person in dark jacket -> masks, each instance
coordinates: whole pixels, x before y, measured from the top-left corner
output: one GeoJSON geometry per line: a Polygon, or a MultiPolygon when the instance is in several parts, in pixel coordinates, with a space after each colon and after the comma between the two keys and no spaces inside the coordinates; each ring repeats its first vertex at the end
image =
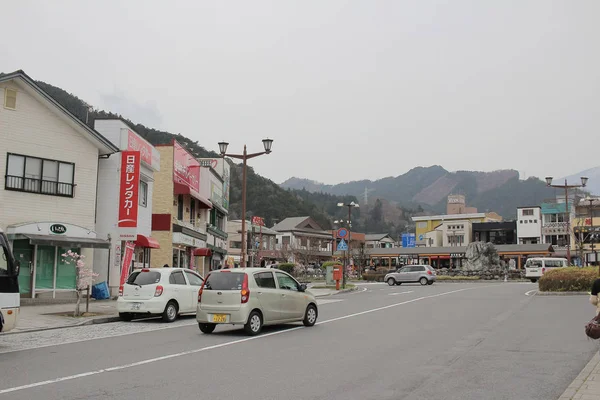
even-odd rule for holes
{"type": "Polygon", "coordinates": [[[591,289],[590,302],[591,304],[596,306],[596,315],[600,315],[600,278],[599,278],[594,281],[594,282],[591,289]]]}

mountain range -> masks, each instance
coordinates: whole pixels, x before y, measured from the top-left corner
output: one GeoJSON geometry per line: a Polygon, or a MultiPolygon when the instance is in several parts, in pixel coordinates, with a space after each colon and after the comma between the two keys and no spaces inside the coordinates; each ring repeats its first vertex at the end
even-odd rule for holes
{"type": "Polygon", "coordinates": [[[362,180],[330,185],[299,178],[291,178],[280,184],[283,188],[327,193],[335,195],[349,195],[358,197],[364,202],[369,198],[381,198],[401,206],[414,208],[420,206],[427,212],[441,213],[445,212],[448,194],[464,194],[468,206],[476,207],[480,212],[496,212],[507,219],[516,218],[516,207],[535,205],[555,196],[557,189],[548,188],[543,180],[532,176],[524,181],[520,179],[518,171],[509,169],[490,172],[466,171],[450,172],[438,165],[426,167],[416,167],[402,175],[375,180],[362,180]]]}

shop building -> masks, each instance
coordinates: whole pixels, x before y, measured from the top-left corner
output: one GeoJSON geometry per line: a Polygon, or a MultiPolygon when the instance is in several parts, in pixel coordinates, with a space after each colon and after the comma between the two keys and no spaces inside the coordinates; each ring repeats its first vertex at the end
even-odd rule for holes
{"type": "Polygon", "coordinates": [[[541,206],[532,206],[530,207],[521,207],[517,208],[517,240],[519,244],[534,244],[543,243],[542,232],[542,221],[541,206]]]}
{"type": "Polygon", "coordinates": [[[111,242],[110,252],[96,252],[94,258],[95,272],[99,274],[98,281],[107,281],[112,293],[116,294],[119,286],[121,267],[126,242],[132,242],[135,246],[130,269],[156,266],[152,263],[150,249],[160,247],[158,241],[151,236],[152,206],[154,187],[154,174],[160,170],[160,155],[157,149],[139,135],[121,119],[109,118],[111,119],[96,119],[94,128],[122,151],[108,158],[100,160],[99,165],[96,232],[101,237],[111,242]],[[128,159],[134,163],[133,168],[128,163],[128,159]],[[131,201],[127,201],[129,196],[131,201]]]}
{"type": "MultiPolygon", "coordinates": [[[[284,261],[280,253],[277,248],[277,232],[264,226],[263,219],[259,217],[254,217],[249,221],[247,220],[245,224],[247,231],[247,254],[246,259],[249,266],[259,266],[263,267],[274,262],[284,261]]],[[[241,260],[241,240],[242,236],[241,232],[241,220],[231,220],[227,222],[228,244],[228,256],[233,262],[235,267],[239,267],[241,260]]]]}
{"type": "Polygon", "coordinates": [[[94,268],[94,252],[108,252],[109,242],[98,237],[95,231],[96,215],[96,193],[99,160],[115,154],[119,149],[98,132],[84,124],[46,93],[28,76],[22,71],[0,76],[0,227],[7,233],[17,259],[21,264],[19,282],[22,297],[39,298],[51,298],[72,297],[76,288],[76,270],[74,265],[65,263],[61,255],[70,249],[84,255],[86,268],[94,268]]]}
{"type": "Polygon", "coordinates": [[[160,248],[151,250],[151,259],[154,267],[161,267],[165,265],[172,267],[190,268],[203,275],[204,263],[199,249],[207,249],[207,224],[209,220],[209,212],[213,207],[211,202],[208,198],[209,194],[205,189],[207,185],[202,185],[200,179],[200,162],[178,142],[174,140],[171,144],[155,146],[160,154],[160,171],[154,174],[154,185],[152,211],[152,231],[151,236],[159,242],[160,248]]]}
{"type": "Polygon", "coordinates": [[[416,246],[422,246],[431,247],[432,232],[438,230],[442,232],[442,245],[448,247],[468,245],[472,240],[472,229],[471,225],[474,223],[491,222],[498,222],[502,221],[502,217],[493,211],[486,213],[453,214],[412,217],[412,221],[416,223],[416,246]]]}
{"type": "Polygon", "coordinates": [[[476,242],[482,242],[491,243],[497,245],[517,244],[516,233],[517,225],[515,221],[506,221],[502,222],[494,222],[472,223],[473,239],[476,242]]]}
{"type": "Polygon", "coordinates": [[[203,193],[208,193],[208,197],[212,207],[209,211],[208,219],[206,228],[207,236],[207,244],[206,249],[196,249],[196,256],[203,258],[198,259],[198,265],[203,266],[204,276],[211,270],[218,269],[227,263],[228,246],[227,245],[228,237],[227,228],[229,201],[230,173],[230,164],[223,158],[204,158],[199,160],[201,167],[201,185],[203,193]]]}

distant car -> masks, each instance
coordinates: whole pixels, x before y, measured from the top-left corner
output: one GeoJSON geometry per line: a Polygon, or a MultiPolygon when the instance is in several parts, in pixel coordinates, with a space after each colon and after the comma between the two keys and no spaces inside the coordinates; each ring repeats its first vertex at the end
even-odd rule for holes
{"type": "Polygon", "coordinates": [[[164,321],[173,322],[180,313],[195,313],[197,308],[198,292],[204,281],[202,277],[191,270],[183,268],[150,268],[134,271],[120,290],[117,302],[117,308],[120,318],[125,321],[130,321],[137,316],[144,316],[161,315],[164,321]]]}
{"type": "Polygon", "coordinates": [[[552,268],[558,268],[567,267],[568,265],[567,259],[563,258],[553,258],[537,257],[535,258],[529,258],[526,262],[525,266],[526,274],[526,278],[531,280],[534,284],[545,272],[552,268]]]}
{"type": "Polygon", "coordinates": [[[265,325],[289,323],[302,321],[304,325],[310,327],[315,325],[318,315],[317,302],[313,294],[307,291],[306,285],[300,283],[290,275],[283,271],[275,269],[255,268],[242,268],[236,269],[212,271],[206,278],[204,284],[198,293],[198,302],[196,316],[200,330],[206,334],[212,333],[218,324],[243,325],[247,335],[257,335],[265,325]]]}
{"type": "Polygon", "coordinates": [[[436,273],[434,269],[427,265],[409,265],[401,268],[395,272],[387,273],[383,280],[388,283],[389,286],[399,285],[403,283],[414,283],[418,282],[422,285],[432,285],[437,279],[436,273]]]}

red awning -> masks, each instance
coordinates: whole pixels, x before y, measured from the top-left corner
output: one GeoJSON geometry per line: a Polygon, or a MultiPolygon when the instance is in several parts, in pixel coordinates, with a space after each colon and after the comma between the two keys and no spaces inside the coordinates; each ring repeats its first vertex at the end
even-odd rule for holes
{"type": "Polygon", "coordinates": [[[181,194],[188,194],[193,197],[200,201],[206,208],[212,209],[213,205],[212,205],[211,201],[203,197],[197,192],[193,190],[187,185],[178,183],[179,182],[174,182],[174,194],[178,195],[181,194]]]}
{"type": "Polygon", "coordinates": [[[136,246],[148,248],[156,248],[156,249],[160,248],[160,246],[157,240],[153,238],[138,234],[135,243],[136,246]]]}
{"type": "Polygon", "coordinates": [[[211,249],[207,248],[197,248],[193,250],[193,255],[196,256],[204,256],[209,257],[213,254],[212,253],[211,249]]]}

